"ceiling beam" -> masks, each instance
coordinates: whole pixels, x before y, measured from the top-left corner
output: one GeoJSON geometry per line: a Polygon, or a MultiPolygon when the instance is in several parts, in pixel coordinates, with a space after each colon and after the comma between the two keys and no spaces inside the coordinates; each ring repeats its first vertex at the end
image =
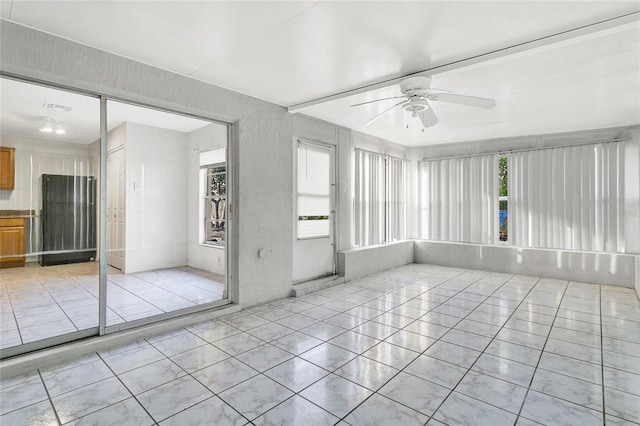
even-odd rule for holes
{"type": "Polygon", "coordinates": [[[610,29],[627,24],[640,21],[640,12],[633,12],[628,14],[554,34],[475,56],[430,68],[424,70],[377,82],[354,89],[341,92],[289,106],[288,111],[292,113],[298,112],[304,108],[334,100],[367,92],[397,84],[405,78],[413,76],[428,76],[454,70],[525,51],[550,45],[556,43],[610,29]]]}

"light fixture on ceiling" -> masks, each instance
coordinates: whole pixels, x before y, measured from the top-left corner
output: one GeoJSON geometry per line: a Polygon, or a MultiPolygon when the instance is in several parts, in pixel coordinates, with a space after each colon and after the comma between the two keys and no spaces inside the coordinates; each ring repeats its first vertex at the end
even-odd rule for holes
{"type": "Polygon", "coordinates": [[[53,126],[50,119],[45,119],[43,123],[39,129],[41,133],[51,133],[54,131],[53,126]]]}
{"type": "Polygon", "coordinates": [[[42,124],[38,130],[42,133],[54,133],[57,135],[64,135],[66,132],[65,128],[61,124],[58,120],[52,120],[48,118],[44,118],[42,124]]]}

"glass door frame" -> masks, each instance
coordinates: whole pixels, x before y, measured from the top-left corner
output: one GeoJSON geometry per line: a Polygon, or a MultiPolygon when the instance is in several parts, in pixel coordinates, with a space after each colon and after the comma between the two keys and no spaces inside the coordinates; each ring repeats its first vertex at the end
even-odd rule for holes
{"type": "Polygon", "coordinates": [[[91,337],[106,335],[151,324],[170,319],[202,312],[231,303],[238,303],[235,276],[237,254],[234,213],[237,166],[237,159],[234,153],[238,142],[237,122],[225,121],[209,116],[205,113],[197,113],[140,102],[65,85],[0,71],[0,78],[14,80],[20,82],[68,92],[97,99],[100,103],[100,186],[100,206],[97,219],[99,244],[97,248],[99,258],[98,287],[98,325],[74,332],[6,348],[0,349],[0,360],[91,337]],[[227,129],[226,141],[227,219],[227,240],[225,254],[225,291],[221,300],[215,301],[110,326],[106,325],[107,303],[107,242],[106,238],[107,156],[107,101],[114,101],[207,121],[213,124],[224,125],[227,129]]]}

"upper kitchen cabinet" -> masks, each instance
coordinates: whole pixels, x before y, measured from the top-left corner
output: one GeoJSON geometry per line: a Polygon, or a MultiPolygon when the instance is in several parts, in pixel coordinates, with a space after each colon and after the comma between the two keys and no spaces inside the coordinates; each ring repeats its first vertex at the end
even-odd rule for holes
{"type": "Polygon", "coordinates": [[[15,174],[15,148],[7,147],[0,147],[0,189],[9,190],[14,190],[15,174]]]}

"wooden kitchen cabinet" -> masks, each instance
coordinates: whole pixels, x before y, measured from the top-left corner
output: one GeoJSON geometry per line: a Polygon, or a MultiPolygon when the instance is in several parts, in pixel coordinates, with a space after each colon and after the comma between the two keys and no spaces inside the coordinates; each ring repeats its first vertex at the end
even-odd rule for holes
{"type": "Polygon", "coordinates": [[[11,218],[7,219],[0,219],[0,268],[15,267],[21,267],[25,265],[25,219],[21,218],[11,218]]]}
{"type": "Polygon", "coordinates": [[[13,190],[15,181],[15,148],[5,147],[0,147],[0,189],[4,189],[13,190]]]}

